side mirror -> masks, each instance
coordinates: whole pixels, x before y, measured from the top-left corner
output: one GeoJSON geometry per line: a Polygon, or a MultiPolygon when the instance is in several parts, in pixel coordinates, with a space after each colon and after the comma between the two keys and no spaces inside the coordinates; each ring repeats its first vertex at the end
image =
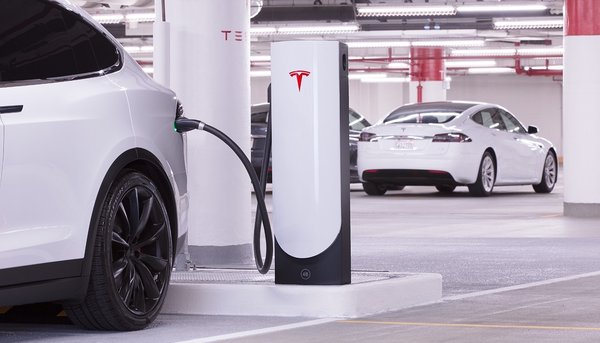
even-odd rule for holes
{"type": "Polygon", "coordinates": [[[538,128],[535,126],[529,126],[528,129],[528,134],[535,134],[539,132],[538,128]]]}

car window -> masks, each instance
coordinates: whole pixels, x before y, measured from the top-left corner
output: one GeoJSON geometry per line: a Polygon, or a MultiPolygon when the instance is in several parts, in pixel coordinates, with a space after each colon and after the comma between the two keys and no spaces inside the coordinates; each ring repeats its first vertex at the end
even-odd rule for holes
{"type": "Polygon", "coordinates": [[[70,78],[100,71],[119,64],[119,54],[115,46],[102,34],[76,14],[59,6],[58,4],[42,0],[2,0],[2,11],[0,11],[0,40],[2,44],[2,52],[0,56],[0,82],[70,78]]]}
{"type": "Polygon", "coordinates": [[[517,119],[509,113],[503,110],[499,110],[499,112],[506,127],[506,130],[510,132],[523,134],[527,132],[517,119]]]}
{"type": "Polygon", "coordinates": [[[472,120],[481,125],[491,129],[506,130],[504,122],[498,110],[493,108],[489,109],[485,109],[471,116],[472,120]]]}
{"type": "Polygon", "coordinates": [[[349,110],[349,129],[359,131],[371,125],[362,116],[352,110],[349,110]]]}
{"type": "Polygon", "coordinates": [[[457,116],[460,115],[460,112],[435,110],[429,111],[425,110],[419,111],[410,111],[408,112],[403,110],[401,111],[394,111],[384,119],[384,123],[396,124],[399,123],[422,123],[429,124],[442,123],[446,123],[452,120],[457,116]]]}

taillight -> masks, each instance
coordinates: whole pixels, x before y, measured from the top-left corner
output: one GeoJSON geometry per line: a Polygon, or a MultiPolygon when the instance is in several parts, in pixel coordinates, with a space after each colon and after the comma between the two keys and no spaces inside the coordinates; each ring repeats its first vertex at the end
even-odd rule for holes
{"type": "Polygon", "coordinates": [[[443,134],[438,134],[434,136],[432,142],[440,142],[449,143],[453,142],[457,143],[468,142],[472,142],[472,139],[466,135],[461,133],[445,133],[443,134]]]}
{"type": "Polygon", "coordinates": [[[364,142],[369,142],[374,138],[376,137],[376,134],[368,132],[361,132],[360,136],[359,137],[359,141],[364,142]]]}

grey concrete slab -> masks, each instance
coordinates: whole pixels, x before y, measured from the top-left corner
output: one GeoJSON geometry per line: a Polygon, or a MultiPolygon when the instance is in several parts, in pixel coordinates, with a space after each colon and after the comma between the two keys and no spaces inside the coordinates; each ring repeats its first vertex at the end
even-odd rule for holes
{"type": "Polygon", "coordinates": [[[600,276],[587,278],[461,300],[368,317],[360,320],[343,320],[312,327],[308,330],[300,329],[248,337],[229,341],[258,342],[328,342],[332,341],[345,342],[539,342],[600,342],[600,276]]]}

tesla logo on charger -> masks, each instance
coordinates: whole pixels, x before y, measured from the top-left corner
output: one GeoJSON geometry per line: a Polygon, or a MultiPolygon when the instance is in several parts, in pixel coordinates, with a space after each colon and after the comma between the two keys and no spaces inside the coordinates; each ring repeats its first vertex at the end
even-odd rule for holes
{"type": "Polygon", "coordinates": [[[302,81],[304,76],[308,77],[311,73],[309,71],[301,70],[296,70],[289,73],[290,77],[296,77],[297,84],[298,86],[298,90],[301,91],[302,81]]]}

